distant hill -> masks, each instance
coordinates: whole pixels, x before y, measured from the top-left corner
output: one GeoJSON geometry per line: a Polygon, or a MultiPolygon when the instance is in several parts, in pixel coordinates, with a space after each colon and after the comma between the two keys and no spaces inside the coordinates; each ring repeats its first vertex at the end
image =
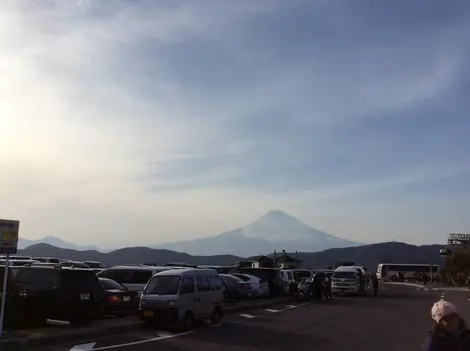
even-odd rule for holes
{"type": "Polygon", "coordinates": [[[284,250],[289,251],[299,251],[316,252],[331,248],[359,246],[363,244],[337,237],[315,229],[307,225],[290,215],[278,210],[274,210],[268,212],[249,226],[229,231],[216,236],[186,241],[182,241],[171,243],[153,246],[153,248],[166,249],[198,255],[212,255],[216,253],[227,254],[231,254],[239,256],[252,256],[263,252],[265,253],[284,250]]]}
{"type": "Polygon", "coordinates": [[[52,236],[48,236],[43,238],[35,240],[26,239],[20,237],[18,245],[18,249],[24,249],[30,246],[42,243],[48,244],[56,247],[68,249],[79,250],[91,250],[102,251],[97,247],[92,245],[84,246],[77,245],[63,240],[59,238],[52,236]]]}
{"type": "Polygon", "coordinates": [[[102,262],[107,266],[111,266],[121,264],[153,263],[162,264],[170,262],[184,262],[190,264],[207,264],[230,265],[243,259],[239,257],[228,255],[200,256],[192,256],[185,253],[181,253],[168,250],[163,250],[153,249],[146,247],[132,247],[124,248],[106,253],[102,253],[95,250],[80,251],[76,250],[59,248],[46,244],[37,244],[24,249],[17,254],[36,257],[53,257],[81,261],[97,261],[102,262]]]}
{"type": "Polygon", "coordinates": [[[399,242],[386,242],[355,247],[331,249],[315,253],[298,253],[298,259],[304,261],[304,266],[316,268],[334,264],[337,262],[348,261],[363,265],[370,269],[375,268],[380,263],[410,263],[433,264],[440,264],[443,268],[445,261],[440,256],[440,249],[445,247],[442,245],[429,245],[417,246],[399,242]]]}
{"type": "MultiPolygon", "coordinates": [[[[351,261],[365,266],[371,269],[375,269],[378,263],[408,263],[439,264],[444,267],[444,262],[438,252],[444,246],[434,245],[416,246],[398,242],[387,242],[356,247],[330,249],[320,252],[311,253],[299,252],[297,257],[303,261],[306,268],[321,268],[343,261],[351,261]]],[[[191,264],[230,265],[244,259],[238,256],[230,255],[194,256],[184,253],[160,249],[153,249],[145,247],[130,247],[117,250],[107,253],[102,253],[94,250],[82,251],[58,248],[47,244],[37,244],[19,251],[19,255],[53,257],[82,261],[90,260],[103,262],[107,266],[122,264],[153,263],[163,264],[170,262],[183,262],[191,264]]]]}

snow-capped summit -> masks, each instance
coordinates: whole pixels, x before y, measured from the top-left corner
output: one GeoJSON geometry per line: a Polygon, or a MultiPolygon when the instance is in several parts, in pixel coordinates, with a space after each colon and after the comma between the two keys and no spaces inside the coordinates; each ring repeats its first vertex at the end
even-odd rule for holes
{"type": "Polygon", "coordinates": [[[357,246],[362,244],[334,236],[315,229],[307,225],[290,215],[278,210],[271,210],[248,226],[220,234],[216,236],[155,246],[155,248],[161,248],[184,252],[195,255],[231,254],[241,256],[251,256],[261,254],[267,254],[274,251],[285,250],[289,252],[295,251],[310,252],[315,252],[331,248],[357,246]]]}
{"type": "Polygon", "coordinates": [[[331,236],[327,234],[316,230],[308,226],[294,217],[279,210],[271,210],[250,225],[242,229],[244,237],[251,238],[264,239],[273,242],[282,242],[288,240],[307,240],[312,239],[316,236],[331,236]]]}

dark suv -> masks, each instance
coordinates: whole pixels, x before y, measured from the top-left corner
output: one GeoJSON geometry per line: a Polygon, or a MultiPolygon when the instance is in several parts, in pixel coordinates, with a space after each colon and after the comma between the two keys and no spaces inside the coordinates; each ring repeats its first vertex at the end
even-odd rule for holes
{"type": "Polygon", "coordinates": [[[47,319],[67,320],[71,323],[86,323],[98,318],[101,311],[102,292],[101,287],[94,271],[90,269],[38,266],[12,267],[11,294],[9,304],[10,313],[14,319],[25,319],[29,321],[43,322],[47,319]]]}

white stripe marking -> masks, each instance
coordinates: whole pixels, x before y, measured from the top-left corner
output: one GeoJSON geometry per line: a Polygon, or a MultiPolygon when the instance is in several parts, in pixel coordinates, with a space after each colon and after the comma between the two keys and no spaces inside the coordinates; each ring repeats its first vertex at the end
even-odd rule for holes
{"type": "Polygon", "coordinates": [[[172,334],[167,331],[163,331],[157,330],[155,331],[158,336],[161,337],[168,337],[172,335],[174,334],[172,334]]]}
{"type": "Polygon", "coordinates": [[[92,342],[94,343],[90,343],[78,345],[74,346],[70,351],[88,351],[92,350],[96,343],[97,342],[92,342]]]}
{"type": "Polygon", "coordinates": [[[288,305],[287,304],[286,309],[291,309],[299,307],[299,305],[288,305]]]}
{"type": "Polygon", "coordinates": [[[47,319],[47,323],[49,324],[56,325],[61,325],[66,326],[64,325],[69,325],[71,324],[67,321],[55,320],[51,319],[47,319]]]}
{"type": "Polygon", "coordinates": [[[281,310],[267,309],[266,310],[267,312],[272,313],[277,313],[283,311],[281,310]]]}
{"type": "Polygon", "coordinates": [[[248,319],[255,318],[255,316],[247,314],[240,314],[240,316],[248,319]]]}
{"type": "Polygon", "coordinates": [[[167,336],[153,338],[145,340],[141,340],[139,341],[121,344],[112,345],[108,346],[100,347],[93,349],[92,350],[92,351],[96,351],[105,350],[123,347],[132,346],[151,342],[173,338],[186,335],[193,333],[193,331],[189,331],[189,332],[180,333],[167,336]]]}

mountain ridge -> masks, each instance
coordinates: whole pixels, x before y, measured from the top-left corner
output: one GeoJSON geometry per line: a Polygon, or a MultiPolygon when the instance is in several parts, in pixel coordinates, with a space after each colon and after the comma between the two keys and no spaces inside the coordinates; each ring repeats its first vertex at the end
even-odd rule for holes
{"type": "Polygon", "coordinates": [[[314,252],[336,247],[346,247],[362,245],[364,244],[334,236],[325,232],[314,229],[296,218],[280,210],[271,210],[247,226],[234,229],[214,236],[173,242],[151,246],[157,249],[166,249],[198,255],[211,255],[215,253],[230,254],[238,256],[251,256],[256,255],[260,252],[269,252],[285,250],[290,251],[302,250],[314,252]]]}
{"type": "Polygon", "coordinates": [[[70,249],[82,251],[90,250],[94,250],[102,252],[102,250],[96,246],[92,245],[87,245],[83,246],[68,242],[54,236],[48,236],[38,239],[28,239],[20,237],[19,239],[18,246],[19,249],[24,249],[30,246],[42,243],[48,244],[60,248],[70,249]]]}
{"type": "MultiPolygon", "coordinates": [[[[353,247],[328,249],[320,252],[298,252],[297,257],[304,262],[304,268],[320,269],[342,261],[351,261],[365,266],[372,270],[376,268],[378,263],[404,263],[439,264],[444,268],[444,259],[440,257],[439,250],[445,247],[444,245],[425,245],[419,246],[398,242],[385,242],[353,247]]],[[[170,262],[183,262],[191,264],[226,265],[233,265],[245,258],[231,255],[196,256],[170,250],[154,249],[147,247],[127,247],[105,253],[92,250],[82,251],[60,248],[45,244],[37,244],[17,252],[21,255],[41,257],[54,257],[79,261],[97,261],[102,262],[107,266],[123,264],[153,263],[162,264],[170,262]]],[[[261,252],[257,254],[271,254],[268,252],[261,252]]]]}

